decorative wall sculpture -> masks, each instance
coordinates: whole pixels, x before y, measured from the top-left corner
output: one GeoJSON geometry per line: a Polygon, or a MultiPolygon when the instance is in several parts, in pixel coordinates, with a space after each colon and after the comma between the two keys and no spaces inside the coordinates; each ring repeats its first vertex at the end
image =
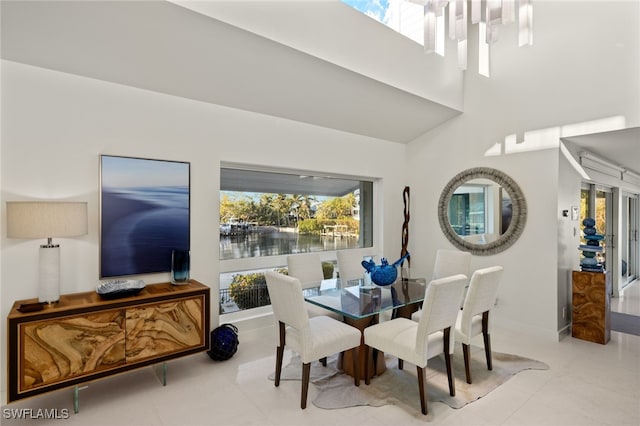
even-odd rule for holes
{"type": "Polygon", "coordinates": [[[588,272],[604,272],[604,267],[603,263],[599,262],[597,258],[597,253],[603,253],[603,247],[601,247],[600,242],[605,239],[603,234],[598,234],[595,226],[596,222],[593,218],[584,218],[583,223],[584,227],[583,232],[586,244],[578,246],[581,251],[582,251],[583,257],[580,262],[581,270],[588,272]]]}
{"type": "MultiPolygon", "coordinates": [[[[403,191],[404,215],[404,221],[402,227],[402,241],[401,258],[408,254],[409,233],[410,209],[410,187],[406,185],[403,191]]],[[[411,261],[410,254],[406,259],[408,265],[410,268],[410,259],[411,261]]]]}

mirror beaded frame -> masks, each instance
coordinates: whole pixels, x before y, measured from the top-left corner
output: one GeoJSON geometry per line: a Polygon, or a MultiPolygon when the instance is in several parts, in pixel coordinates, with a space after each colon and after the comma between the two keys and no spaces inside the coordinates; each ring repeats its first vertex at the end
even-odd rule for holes
{"type": "Polygon", "coordinates": [[[441,229],[449,241],[460,250],[467,251],[475,255],[487,256],[499,253],[512,246],[522,233],[527,219],[527,208],[524,194],[516,182],[506,174],[496,169],[484,167],[478,167],[465,170],[453,177],[445,187],[440,197],[438,205],[438,218],[441,229]],[[470,180],[479,178],[489,179],[501,185],[511,197],[513,209],[512,219],[507,231],[496,240],[485,244],[474,244],[463,239],[454,231],[449,222],[448,211],[451,199],[457,187],[470,180]]]}

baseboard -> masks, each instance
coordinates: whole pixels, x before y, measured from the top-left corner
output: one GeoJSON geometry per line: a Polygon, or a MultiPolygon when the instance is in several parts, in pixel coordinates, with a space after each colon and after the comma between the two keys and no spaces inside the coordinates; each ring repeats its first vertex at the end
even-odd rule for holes
{"type": "Polygon", "coordinates": [[[570,336],[571,334],[571,324],[568,324],[559,330],[558,331],[558,341],[559,341],[565,337],[570,336]]]}
{"type": "Polygon", "coordinates": [[[231,323],[238,327],[239,332],[250,332],[273,326],[274,322],[273,311],[270,305],[264,307],[224,314],[219,315],[219,324],[231,323]]]}
{"type": "Polygon", "coordinates": [[[566,332],[567,326],[559,330],[550,330],[515,321],[510,318],[501,317],[497,315],[492,317],[492,321],[494,321],[494,325],[510,330],[528,334],[553,341],[560,341],[564,336],[566,332]]]}

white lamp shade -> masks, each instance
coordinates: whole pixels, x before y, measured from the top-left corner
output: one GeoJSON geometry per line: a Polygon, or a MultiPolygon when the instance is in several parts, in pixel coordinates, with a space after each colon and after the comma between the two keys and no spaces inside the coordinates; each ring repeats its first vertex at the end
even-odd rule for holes
{"type": "Polygon", "coordinates": [[[39,283],[38,300],[42,303],[53,303],[59,300],[60,291],[59,287],[60,249],[58,245],[51,244],[51,237],[73,237],[88,234],[87,202],[27,201],[9,201],[6,209],[7,225],[7,238],[31,239],[44,238],[50,239],[46,246],[41,244],[39,254],[39,283]]]}
{"type": "Polygon", "coordinates": [[[16,202],[7,202],[6,216],[7,220],[7,237],[27,239],[61,237],[73,237],[87,234],[88,230],[87,203],[83,202],[28,201],[18,201],[16,202]]]}

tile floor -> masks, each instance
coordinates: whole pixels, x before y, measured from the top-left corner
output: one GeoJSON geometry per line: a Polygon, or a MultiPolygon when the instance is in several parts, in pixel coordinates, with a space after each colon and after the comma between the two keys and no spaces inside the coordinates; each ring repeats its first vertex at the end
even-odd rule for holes
{"type": "MultiPolygon", "coordinates": [[[[275,355],[275,330],[271,327],[251,332],[241,332],[239,352],[231,359],[223,362],[213,362],[204,353],[169,362],[167,387],[161,386],[150,367],[95,382],[81,392],[79,414],[73,414],[72,392],[64,389],[3,407],[2,425],[195,425],[407,425],[428,423],[447,425],[640,425],[640,337],[614,332],[608,345],[601,345],[567,337],[558,342],[544,340],[497,328],[492,334],[493,350],[517,354],[543,361],[551,367],[546,371],[523,371],[482,399],[456,410],[440,403],[430,403],[430,416],[412,415],[400,406],[362,407],[334,410],[318,409],[310,401],[306,411],[299,408],[299,382],[282,382],[278,389],[266,378],[273,370],[275,355]],[[6,408],[15,409],[25,408],[34,410],[41,408],[67,409],[71,415],[66,420],[11,420],[6,418],[6,408]]],[[[639,314],[640,284],[627,289],[623,297],[614,299],[612,305],[616,311],[639,314]]],[[[313,400],[315,389],[311,384],[309,401],[313,400]]]]}
{"type": "Polygon", "coordinates": [[[640,316],[640,280],[637,280],[624,288],[620,297],[612,298],[611,301],[611,310],[617,312],[640,316]]]}

